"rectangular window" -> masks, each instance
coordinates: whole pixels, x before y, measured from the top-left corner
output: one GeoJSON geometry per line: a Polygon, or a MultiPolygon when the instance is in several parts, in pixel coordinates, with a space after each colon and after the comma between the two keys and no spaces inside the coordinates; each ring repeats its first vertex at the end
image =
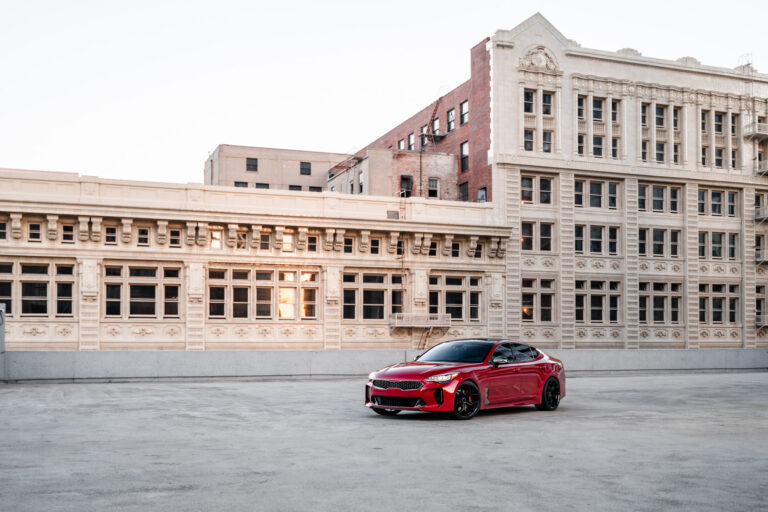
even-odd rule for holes
{"type": "Polygon", "coordinates": [[[614,182],[609,182],[608,187],[608,209],[617,209],[618,187],[618,183],[614,182]]]}
{"type": "Polygon", "coordinates": [[[414,151],[415,147],[415,135],[416,134],[412,133],[408,135],[408,150],[414,151]]]}
{"type": "Polygon", "coordinates": [[[673,107],[673,128],[675,131],[679,131],[679,120],[680,108],[678,107],[673,107]]]}
{"type": "Polygon", "coordinates": [[[469,112],[468,105],[468,100],[464,100],[460,105],[460,124],[463,125],[467,123],[468,121],[469,112]]]}
{"type": "Polygon", "coordinates": [[[460,244],[455,242],[451,244],[451,257],[456,258],[460,257],[460,244]]]}
{"type": "Polygon", "coordinates": [[[723,154],[724,150],[721,148],[716,148],[715,151],[715,167],[722,168],[723,166],[723,154]]]}
{"type": "Polygon", "coordinates": [[[432,133],[436,135],[440,133],[440,123],[439,118],[434,118],[432,121],[432,133]]]}
{"type": "Polygon", "coordinates": [[[707,163],[707,156],[708,148],[706,147],[702,147],[701,152],[701,165],[706,167],[707,163]]]}
{"type": "Polygon", "coordinates": [[[524,151],[533,151],[534,147],[534,130],[524,130],[524,151]]]}
{"type": "Polygon", "coordinates": [[[656,162],[659,163],[664,163],[665,161],[665,144],[663,143],[657,142],[656,145],[656,162]]]}
{"type": "Polygon", "coordinates": [[[577,117],[580,121],[581,120],[585,119],[584,114],[584,109],[585,97],[583,96],[579,96],[577,100],[577,117]]]}
{"type": "Polygon", "coordinates": [[[673,163],[678,165],[679,161],[679,153],[680,145],[678,144],[674,144],[673,147],[673,163]]]}
{"type": "Polygon", "coordinates": [[[4,240],[7,239],[7,223],[3,222],[0,222],[0,240],[4,240]]]}
{"type": "Polygon", "coordinates": [[[37,242],[41,241],[41,225],[38,223],[31,223],[28,227],[28,240],[31,241],[37,242]]]}
{"type": "Polygon", "coordinates": [[[665,187],[659,186],[652,186],[652,207],[654,212],[664,212],[665,194],[665,187]]]}
{"type": "Polygon", "coordinates": [[[590,207],[595,208],[602,208],[602,197],[603,183],[598,181],[590,181],[590,207]]]}
{"type": "Polygon", "coordinates": [[[618,255],[618,235],[619,227],[609,227],[609,250],[608,248],[609,255],[618,255]]]}
{"type": "Polygon", "coordinates": [[[603,99],[593,99],[593,120],[598,121],[603,121],[603,99]]]}
{"type": "Polygon", "coordinates": [[[665,117],[666,107],[662,106],[656,106],[656,110],[655,115],[656,122],[655,123],[657,128],[664,128],[665,124],[665,117]]]}
{"type": "Polygon", "coordinates": [[[602,254],[603,250],[603,238],[604,230],[602,226],[590,226],[590,253],[597,254],[602,254]]]}
{"type": "Polygon", "coordinates": [[[552,115],[552,102],[553,94],[545,92],[542,95],[542,114],[548,116],[552,115]]]}
{"type": "Polygon", "coordinates": [[[648,145],[647,141],[643,140],[641,144],[641,160],[647,163],[648,159],[647,153],[648,151],[648,145]]]}
{"type": "Polygon", "coordinates": [[[289,191],[300,191],[302,190],[302,186],[300,185],[289,185],[289,191]]]}
{"type": "Polygon", "coordinates": [[[130,316],[155,316],[156,312],[156,286],[143,284],[139,285],[134,284],[130,284],[129,288],[130,294],[129,312],[130,316]]]}
{"type": "Polygon", "coordinates": [[[64,224],[62,227],[62,243],[74,243],[74,225],[64,224]]]}
{"type": "Polygon", "coordinates": [[[619,103],[616,99],[611,102],[611,119],[613,123],[618,123],[619,117],[619,103]]]}
{"type": "Polygon", "coordinates": [[[482,203],[486,202],[487,198],[487,188],[485,187],[479,187],[477,191],[477,201],[478,203],[482,203]]]}
{"type": "Polygon", "coordinates": [[[169,232],[169,243],[170,247],[177,248],[181,247],[181,230],[175,229],[170,229],[169,232]]]}
{"type": "Polygon", "coordinates": [[[428,198],[439,198],[439,180],[436,178],[429,178],[428,183],[428,198]]]}
{"type": "Polygon", "coordinates": [[[653,229],[652,234],[653,252],[653,256],[658,257],[664,257],[665,253],[665,236],[666,230],[662,229],[653,229]]]}
{"type": "Polygon", "coordinates": [[[469,170],[469,145],[468,141],[466,141],[461,143],[460,147],[461,163],[461,172],[469,170]]]}
{"type": "Polygon", "coordinates": [[[641,124],[643,127],[647,126],[647,104],[642,104],[641,107],[641,124]]]}
{"type": "Polygon", "coordinates": [[[240,188],[246,188],[248,187],[248,183],[246,182],[239,181],[235,181],[234,184],[235,187],[240,188]]]}
{"type": "Polygon", "coordinates": [[[576,225],[574,228],[574,248],[576,253],[584,253],[584,225],[576,225]]]}
{"type": "Polygon", "coordinates": [[[727,192],[728,203],[727,210],[728,216],[736,216],[736,193],[732,192],[727,192]]]}
{"type": "Polygon", "coordinates": [[[268,189],[270,188],[268,183],[255,183],[255,188],[258,189],[268,189]]]}
{"type": "Polygon", "coordinates": [[[48,297],[47,293],[48,287],[48,283],[42,282],[21,282],[21,292],[22,306],[21,311],[22,315],[48,315],[48,297]]]}
{"type": "Polygon", "coordinates": [[[400,196],[404,198],[408,198],[412,196],[412,192],[413,182],[411,175],[400,175],[400,196]]]}
{"type": "Polygon", "coordinates": [[[597,136],[593,136],[593,155],[596,157],[603,157],[603,137],[597,136]]]}
{"type": "Polygon", "coordinates": [[[715,113],[714,120],[714,129],[715,133],[723,133],[723,114],[721,113],[715,113]]]}
{"type": "Polygon", "coordinates": [[[300,162],[300,175],[311,175],[311,162],[300,162]]]}
{"type": "Polygon", "coordinates": [[[462,201],[468,201],[469,199],[469,194],[468,183],[467,182],[459,184],[459,200],[462,201]]]}
{"type": "Polygon", "coordinates": [[[552,149],[552,133],[554,132],[548,131],[543,131],[543,137],[542,141],[543,145],[543,152],[548,153],[550,153],[552,149]]]}
{"type": "Polygon", "coordinates": [[[404,150],[405,148],[405,141],[404,139],[400,139],[397,144],[398,150],[404,150]]]}
{"type": "Polygon", "coordinates": [[[270,234],[262,233],[261,235],[260,233],[259,246],[260,250],[268,250],[270,249],[271,241],[271,236],[270,234]]]}
{"type": "Polygon", "coordinates": [[[613,159],[619,158],[619,139],[614,137],[611,140],[611,155],[613,159]]]}
{"type": "Polygon", "coordinates": [[[539,178],[539,204],[551,204],[552,200],[552,178],[539,178]]]}
{"type": "Polygon", "coordinates": [[[578,155],[584,155],[584,136],[580,134],[579,134],[577,138],[577,149],[578,155]]]}
{"type": "Polygon", "coordinates": [[[534,113],[534,99],[536,91],[528,89],[524,90],[524,113],[534,113]]]}
{"type": "Polygon", "coordinates": [[[258,159],[256,158],[246,158],[246,170],[249,171],[258,171],[258,159]]]}
{"type": "Polygon", "coordinates": [[[638,187],[638,211],[646,211],[647,207],[647,192],[648,186],[640,184],[638,187]]]}
{"type": "Polygon", "coordinates": [[[708,237],[706,232],[699,232],[698,237],[698,255],[700,259],[706,258],[707,254],[707,239],[708,237]]]}
{"type": "Polygon", "coordinates": [[[583,202],[584,190],[584,181],[577,180],[574,184],[574,202],[575,206],[583,206],[584,200],[583,202]]]}
{"type": "Polygon", "coordinates": [[[451,109],[447,111],[447,132],[452,132],[455,128],[455,109],[451,109]]]}
{"type": "Polygon", "coordinates": [[[638,232],[638,254],[641,256],[646,256],[647,254],[648,229],[641,228],[638,232]]]}
{"type": "Polygon", "coordinates": [[[354,238],[344,238],[343,247],[343,252],[349,254],[353,253],[354,242],[354,238]]]}

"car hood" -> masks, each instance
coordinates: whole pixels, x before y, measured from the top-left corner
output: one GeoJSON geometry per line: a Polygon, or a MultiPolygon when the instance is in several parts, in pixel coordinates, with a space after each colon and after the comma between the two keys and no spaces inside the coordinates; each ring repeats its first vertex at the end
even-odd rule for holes
{"type": "Polygon", "coordinates": [[[435,375],[465,368],[469,364],[465,363],[442,363],[420,362],[416,361],[414,362],[400,363],[382,369],[376,372],[376,378],[396,380],[421,379],[431,375],[435,375]]]}

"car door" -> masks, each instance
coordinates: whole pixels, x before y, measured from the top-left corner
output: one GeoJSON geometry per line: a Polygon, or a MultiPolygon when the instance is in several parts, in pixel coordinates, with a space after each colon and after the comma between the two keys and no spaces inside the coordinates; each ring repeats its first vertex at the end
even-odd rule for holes
{"type": "Polygon", "coordinates": [[[539,354],[534,348],[527,345],[514,343],[511,347],[517,370],[516,377],[519,387],[519,400],[529,400],[538,397],[540,387],[542,378],[540,365],[537,360],[539,354]]]}
{"type": "Polygon", "coordinates": [[[482,389],[485,405],[498,405],[510,402],[517,401],[522,391],[517,374],[519,370],[514,362],[514,355],[511,343],[502,343],[496,347],[489,361],[490,365],[484,372],[483,391],[482,389]],[[508,360],[508,363],[502,364],[497,367],[492,366],[492,360],[497,357],[502,357],[508,360]]]}

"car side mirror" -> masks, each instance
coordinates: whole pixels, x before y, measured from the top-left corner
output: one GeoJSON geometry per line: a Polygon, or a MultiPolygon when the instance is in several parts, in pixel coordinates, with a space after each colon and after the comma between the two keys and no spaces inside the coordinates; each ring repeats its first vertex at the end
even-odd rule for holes
{"type": "Polygon", "coordinates": [[[499,356],[492,358],[492,364],[494,367],[498,367],[500,365],[509,363],[509,360],[503,357],[499,356]]]}

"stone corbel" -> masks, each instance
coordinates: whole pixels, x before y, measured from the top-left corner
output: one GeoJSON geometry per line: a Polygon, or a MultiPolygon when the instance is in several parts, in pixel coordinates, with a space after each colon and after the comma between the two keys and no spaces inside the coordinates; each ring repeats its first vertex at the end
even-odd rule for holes
{"type": "Polygon", "coordinates": [[[335,237],[333,249],[335,251],[342,251],[344,242],[344,238],[345,230],[341,229],[336,229],[335,233],[335,237]]]}
{"type": "Polygon", "coordinates": [[[10,216],[11,221],[10,225],[12,238],[17,239],[22,238],[22,226],[21,222],[22,218],[22,213],[11,213],[10,216]]]}
{"type": "Polygon", "coordinates": [[[193,222],[187,222],[186,225],[186,245],[194,245],[196,237],[196,230],[197,224],[193,222]]]}
{"type": "Polygon", "coordinates": [[[157,225],[156,240],[158,244],[164,245],[167,240],[167,229],[168,221],[164,220],[158,220],[157,225]]]}
{"type": "Polygon", "coordinates": [[[507,243],[507,239],[500,239],[499,242],[497,252],[497,257],[500,258],[504,258],[506,254],[507,243]]]}
{"type": "Polygon", "coordinates": [[[362,230],[361,233],[359,245],[359,251],[362,253],[367,253],[370,247],[370,230],[362,230]]]}
{"type": "Polygon", "coordinates": [[[102,217],[91,217],[91,228],[90,239],[95,242],[101,241],[102,229],[102,217]]]}
{"type": "Polygon", "coordinates": [[[443,256],[450,256],[452,251],[452,246],[454,235],[450,234],[446,234],[448,235],[444,235],[442,251],[443,256]]]}
{"type": "Polygon", "coordinates": [[[281,250],[283,246],[283,243],[285,227],[283,226],[275,226],[274,248],[281,250]]]}
{"type": "Polygon", "coordinates": [[[56,240],[58,237],[58,215],[46,215],[47,225],[47,238],[50,240],[56,240]]]}
{"type": "MultiPolygon", "coordinates": [[[[130,243],[132,238],[132,227],[133,219],[121,219],[122,225],[121,235],[121,239],[123,243],[130,243]]],[[[82,238],[82,220],[81,222],[81,240],[82,238]]]]}
{"type": "Polygon", "coordinates": [[[467,255],[470,257],[474,257],[477,248],[479,237],[480,236],[471,236],[470,238],[469,245],[467,251],[467,255]]]}
{"type": "Polygon", "coordinates": [[[498,237],[493,237],[490,239],[489,254],[488,252],[489,258],[495,258],[497,254],[499,239],[498,237]]]}
{"type": "Polygon", "coordinates": [[[308,228],[304,227],[299,227],[296,242],[296,250],[303,250],[306,248],[308,233],[308,228]]]}
{"type": "Polygon", "coordinates": [[[423,238],[423,234],[419,233],[414,233],[413,238],[412,254],[419,254],[421,251],[421,247],[423,238]]]}
{"type": "Polygon", "coordinates": [[[333,249],[333,244],[335,229],[327,228],[325,231],[324,248],[327,252],[333,249]]]}
{"type": "Polygon", "coordinates": [[[421,251],[420,251],[422,255],[428,255],[431,246],[432,234],[424,234],[423,240],[421,248],[421,251]]]}
{"type": "Polygon", "coordinates": [[[207,244],[207,237],[208,227],[207,223],[197,223],[197,234],[196,241],[197,245],[204,246],[207,244]]]}
{"type": "Polygon", "coordinates": [[[227,234],[226,245],[230,247],[235,247],[237,243],[237,236],[238,224],[227,224],[227,234]]]}
{"type": "Polygon", "coordinates": [[[261,226],[259,225],[251,225],[251,237],[250,246],[253,248],[258,248],[260,244],[261,226]]]}
{"type": "Polygon", "coordinates": [[[80,216],[79,215],[78,220],[79,241],[87,241],[89,238],[89,225],[90,217],[80,216]]]}
{"type": "Polygon", "coordinates": [[[387,251],[392,254],[396,253],[397,245],[400,233],[398,232],[389,232],[389,238],[388,242],[387,251]]]}

